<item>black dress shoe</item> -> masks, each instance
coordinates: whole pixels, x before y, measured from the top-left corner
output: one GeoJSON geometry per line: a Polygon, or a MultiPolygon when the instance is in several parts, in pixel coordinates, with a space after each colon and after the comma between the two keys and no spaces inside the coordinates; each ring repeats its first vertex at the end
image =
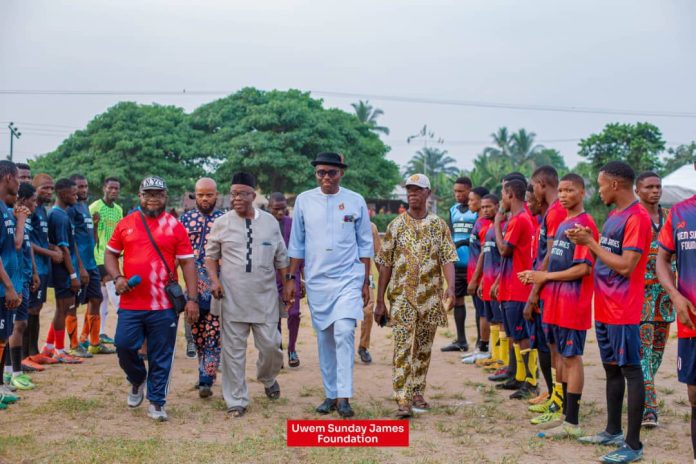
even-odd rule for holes
{"type": "Polygon", "coordinates": [[[337,408],[338,412],[341,417],[346,418],[352,417],[354,416],[354,412],[347,399],[340,399],[337,404],[337,408]]]}
{"type": "Polygon", "coordinates": [[[512,378],[507,381],[501,384],[497,384],[496,387],[497,389],[512,390],[517,390],[521,388],[523,384],[523,382],[518,381],[513,378],[512,378]]]}
{"type": "Polygon", "coordinates": [[[359,348],[359,349],[358,353],[362,362],[366,364],[371,364],[372,360],[371,356],[368,350],[364,348],[359,348]]]}
{"type": "Polygon", "coordinates": [[[323,403],[316,407],[315,411],[320,414],[328,414],[333,411],[336,410],[336,399],[334,399],[326,398],[323,403]]]}
{"type": "Polygon", "coordinates": [[[454,342],[451,344],[441,348],[442,353],[443,352],[465,352],[469,351],[469,347],[468,343],[462,343],[454,342]]]}

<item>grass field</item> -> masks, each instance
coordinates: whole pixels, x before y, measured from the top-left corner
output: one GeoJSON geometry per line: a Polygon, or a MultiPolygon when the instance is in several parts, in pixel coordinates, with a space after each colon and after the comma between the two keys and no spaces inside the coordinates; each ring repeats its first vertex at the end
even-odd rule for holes
{"type": "MultiPolygon", "coordinates": [[[[496,463],[595,462],[608,448],[585,446],[569,440],[539,439],[523,403],[510,400],[493,386],[479,368],[461,365],[457,354],[438,351],[452,337],[453,327],[440,329],[436,338],[426,394],[434,409],[411,420],[409,448],[286,448],[285,443],[285,419],[316,419],[313,408],[323,400],[314,336],[305,306],[298,347],[302,365],[298,370],[284,369],[279,377],[283,397],[274,403],[266,399],[262,385],[254,380],[256,353],[251,342],[247,360],[247,374],[252,402],[247,415],[240,419],[228,418],[218,385],[214,387],[214,397],[202,401],[192,387],[197,375],[197,363],[183,357],[183,334],[179,339],[170,394],[167,406],[171,420],[167,423],[153,423],[146,415],[145,406],[132,410],[125,405],[127,384],[114,355],[101,355],[78,366],[55,366],[33,376],[39,389],[23,394],[19,403],[0,413],[0,462],[14,463],[218,463],[237,462],[368,463],[399,462],[410,463],[496,463]]],[[[692,458],[689,425],[690,412],[684,386],[676,382],[676,341],[671,338],[657,382],[662,409],[659,429],[644,432],[645,462],[687,462],[692,458]]],[[[354,407],[358,418],[391,418],[396,407],[391,399],[391,331],[374,326],[371,351],[374,359],[372,366],[356,362],[354,407]]],[[[581,422],[590,433],[601,429],[605,423],[604,378],[593,333],[589,334],[585,352],[586,385],[581,408],[581,422]]],[[[52,309],[50,302],[42,317],[43,331],[48,327],[52,309]]],[[[473,321],[469,318],[468,338],[475,336],[473,321]]],[[[116,320],[112,315],[110,322],[112,330],[116,320]]]]}

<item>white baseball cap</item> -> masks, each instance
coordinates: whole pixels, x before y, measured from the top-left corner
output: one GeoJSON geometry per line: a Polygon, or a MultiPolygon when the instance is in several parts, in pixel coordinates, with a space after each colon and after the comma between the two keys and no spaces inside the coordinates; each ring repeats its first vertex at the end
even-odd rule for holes
{"type": "Polygon", "coordinates": [[[406,187],[412,185],[417,187],[430,189],[431,185],[428,177],[423,174],[414,174],[407,178],[404,186],[406,187]]]}

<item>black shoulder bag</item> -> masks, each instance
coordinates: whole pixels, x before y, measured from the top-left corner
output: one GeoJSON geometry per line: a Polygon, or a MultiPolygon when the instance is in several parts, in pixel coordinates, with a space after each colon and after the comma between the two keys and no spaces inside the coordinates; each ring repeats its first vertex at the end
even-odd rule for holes
{"type": "Polygon", "coordinates": [[[168,281],[164,288],[164,290],[168,297],[177,316],[184,311],[186,304],[186,298],[182,288],[178,282],[175,275],[173,274],[159,248],[155,242],[152,235],[143,213],[140,211],[140,215],[149,238],[152,245],[159,256],[167,271],[168,275],[168,281]]]}

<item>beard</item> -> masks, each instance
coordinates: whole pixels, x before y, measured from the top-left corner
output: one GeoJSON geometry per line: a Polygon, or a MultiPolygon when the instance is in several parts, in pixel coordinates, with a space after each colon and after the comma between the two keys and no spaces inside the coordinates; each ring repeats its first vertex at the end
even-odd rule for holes
{"type": "Polygon", "coordinates": [[[157,209],[150,209],[141,206],[141,209],[143,213],[147,216],[151,218],[155,218],[162,214],[165,211],[166,207],[159,208],[157,209]]]}
{"type": "Polygon", "coordinates": [[[198,210],[205,215],[209,215],[214,209],[215,205],[214,204],[209,206],[205,207],[202,205],[198,204],[196,205],[198,210]]]}

